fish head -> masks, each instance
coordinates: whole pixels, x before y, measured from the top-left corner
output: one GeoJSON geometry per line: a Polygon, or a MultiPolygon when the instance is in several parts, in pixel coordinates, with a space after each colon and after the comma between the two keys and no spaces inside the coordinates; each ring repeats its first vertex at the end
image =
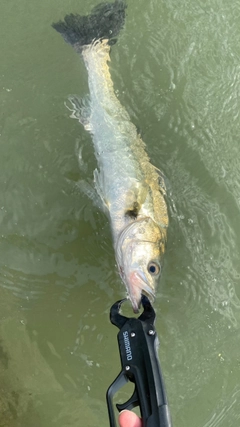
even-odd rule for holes
{"type": "Polygon", "coordinates": [[[126,227],[121,233],[117,242],[116,253],[117,260],[121,277],[126,286],[133,308],[134,312],[138,312],[140,306],[142,293],[146,295],[152,302],[155,297],[155,292],[161,273],[161,258],[165,249],[166,233],[166,229],[162,229],[158,224],[149,217],[136,220],[126,227]]]}

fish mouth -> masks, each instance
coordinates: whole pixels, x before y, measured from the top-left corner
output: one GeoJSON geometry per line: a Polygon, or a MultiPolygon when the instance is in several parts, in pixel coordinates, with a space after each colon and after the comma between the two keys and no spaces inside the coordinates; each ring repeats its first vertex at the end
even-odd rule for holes
{"type": "Polygon", "coordinates": [[[143,272],[136,271],[132,271],[129,276],[128,283],[128,287],[127,285],[129,297],[133,308],[134,313],[138,313],[141,303],[141,298],[142,294],[145,294],[152,302],[155,298],[155,294],[153,290],[149,285],[145,276],[143,272]]]}

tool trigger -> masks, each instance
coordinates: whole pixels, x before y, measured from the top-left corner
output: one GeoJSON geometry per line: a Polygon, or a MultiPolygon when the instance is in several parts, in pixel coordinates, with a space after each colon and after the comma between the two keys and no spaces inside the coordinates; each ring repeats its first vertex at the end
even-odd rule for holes
{"type": "Polygon", "coordinates": [[[137,406],[139,406],[139,401],[137,392],[136,387],[132,395],[128,401],[122,404],[116,404],[116,406],[119,412],[120,412],[127,409],[130,410],[136,407],[137,406]]]}

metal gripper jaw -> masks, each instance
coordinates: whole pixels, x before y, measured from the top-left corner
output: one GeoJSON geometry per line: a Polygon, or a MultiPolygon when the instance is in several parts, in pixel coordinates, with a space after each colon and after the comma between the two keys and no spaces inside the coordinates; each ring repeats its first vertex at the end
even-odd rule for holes
{"type": "MultiPolygon", "coordinates": [[[[111,323],[118,327],[120,330],[128,320],[130,319],[120,314],[120,310],[122,305],[126,300],[127,302],[127,298],[124,299],[120,300],[113,304],[110,310],[110,319],[111,323]]],[[[144,295],[142,295],[141,302],[143,307],[143,311],[142,313],[138,318],[138,320],[151,324],[154,324],[155,318],[156,317],[155,312],[148,298],[144,295]]]]}

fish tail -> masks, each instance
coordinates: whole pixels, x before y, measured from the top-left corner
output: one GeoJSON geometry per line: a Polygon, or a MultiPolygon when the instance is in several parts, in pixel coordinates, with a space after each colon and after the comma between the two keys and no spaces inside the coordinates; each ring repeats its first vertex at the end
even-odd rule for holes
{"type": "Polygon", "coordinates": [[[70,14],[65,16],[64,20],[52,24],[52,27],[62,35],[65,41],[73,46],[77,51],[81,53],[84,47],[91,44],[95,41],[104,39],[108,41],[108,44],[114,44],[118,35],[124,24],[125,20],[125,13],[126,5],[125,0],[115,0],[115,3],[102,3],[93,8],[90,14],[85,16],[82,16],[78,14],[70,14]]]}

